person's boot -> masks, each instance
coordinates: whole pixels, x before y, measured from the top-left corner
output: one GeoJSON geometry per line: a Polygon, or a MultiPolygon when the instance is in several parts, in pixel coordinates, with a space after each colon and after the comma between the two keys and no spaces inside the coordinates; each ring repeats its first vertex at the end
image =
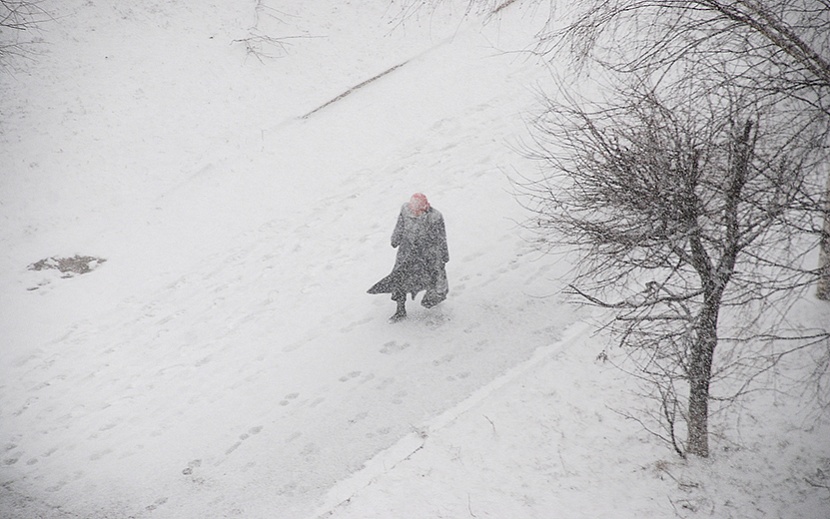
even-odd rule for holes
{"type": "Polygon", "coordinates": [[[397,309],[395,313],[390,317],[390,321],[394,323],[406,318],[405,300],[398,300],[397,303],[397,309]]]}

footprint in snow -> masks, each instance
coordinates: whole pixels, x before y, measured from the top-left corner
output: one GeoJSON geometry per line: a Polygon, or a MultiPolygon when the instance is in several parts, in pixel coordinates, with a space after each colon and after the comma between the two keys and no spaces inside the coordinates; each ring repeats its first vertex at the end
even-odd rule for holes
{"type": "Polygon", "coordinates": [[[156,509],[160,506],[165,504],[168,500],[166,496],[161,498],[157,499],[153,504],[146,507],[146,510],[151,511],[155,510],[156,509]]]}
{"type": "Polygon", "coordinates": [[[304,447],[301,453],[306,459],[310,458],[313,456],[317,455],[320,451],[319,447],[314,443],[307,443],[304,447]]]}
{"type": "Polygon", "coordinates": [[[353,371],[343,376],[338,379],[342,382],[345,382],[349,380],[357,377],[361,375],[362,371],[353,371]]]}
{"type": "Polygon", "coordinates": [[[348,420],[348,423],[353,425],[354,424],[365,419],[369,416],[369,412],[361,412],[352,418],[348,420]]]}
{"type": "Polygon", "coordinates": [[[443,364],[451,362],[454,358],[455,357],[451,354],[447,354],[440,358],[433,361],[432,364],[437,367],[443,364]]]}
{"type": "Polygon", "coordinates": [[[401,391],[392,396],[394,397],[393,398],[392,403],[398,405],[403,403],[402,399],[408,395],[409,394],[405,391],[401,391]]]}
{"type": "Polygon", "coordinates": [[[64,480],[63,480],[54,485],[49,487],[45,489],[47,492],[53,493],[51,492],[56,492],[58,491],[65,486],[68,482],[64,480]]]}
{"type": "Polygon", "coordinates": [[[190,462],[189,461],[187,468],[186,468],[181,472],[185,475],[189,475],[192,474],[194,469],[200,467],[202,462],[201,459],[197,459],[190,462]]]}
{"type": "Polygon", "coordinates": [[[384,378],[376,387],[376,389],[381,390],[383,390],[394,384],[395,380],[394,378],[384,378]]]}
{"type": "Polygon", "coordinates": [[[299,397],[299,393],[291,393],[287,395],[286,395],[282,401],[280,401],[279,405],[284,406],[290,405],[290,401],[294,400],[299,397]]]}
{"type": "Polygon", "coordinates": [[[106,450],[99,451],[91,455],[89,458],[92,461],[96,461],[114,452],[110,449],[104,449],[106,450]]]}
{"type": "Polygon", "coordinates": [[[341,328],[340,332],[344,333],[349,332],[355,328],[362,325],[366,324],[372,321],[374,319],[370,318],[367,318],[354,322],[351,323],[345,327],[341,328]]]}
{"type": "Polygon", "coordinates": [[[387,354],[396,353],[404,350],[410,347],[410,344],[405,342],[400,344],[395,341],[390,341],[385,343],[379,351],[383,354],[387,354]]]}

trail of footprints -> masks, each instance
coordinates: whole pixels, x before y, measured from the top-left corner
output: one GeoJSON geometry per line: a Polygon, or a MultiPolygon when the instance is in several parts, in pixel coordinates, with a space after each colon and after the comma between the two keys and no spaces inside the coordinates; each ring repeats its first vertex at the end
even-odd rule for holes
{"type": "MultiPolygon", "coordinates": [[[[338,380],[344,384],[355,382],[359,384],[373,382],[373,389],[377,391],[385,391],[395,386],[396,379],[388,376],[375,381],[376,377],[373,373],[365,374],[357,369],[344,374],[338,380]]],[[[263,429],[262,424],[250,428],[239,436],[235,442],[224,450],[224,456],[220,456],[215,465],[223,463],[226,458],[242,446],[246,440],[260,433],[263,429]]],[[[199,473],[204,464],[203,459],[194,459],[180,472],[195,484],[205,484],[205,479],[199,473]]],[[[22,461],[23,455],[17,448],[17,444],[12,442],[5,445],[0,460],[0,464],[10,466],[22,461]]],[[[385,342],[378,350],[380,354],[389,355],[400,353],[411,347],[411,343],[394,341],[385,342]]],[[[299,443],[300,454],[307,460],[319,454],[319,447],[313,443],[299,443]]],[[[71,481],[83,478],[83,473],[75,472],[45,490],[52,492],[57,492],[71,481]]],[[[346,426],[356,426],[370,417],[369,411],[361,411],[346,419],[346,426]]],[[[402,405],[408,395],[407,391],[399,390],[389,396],[389,402],[394,405],[402,405]]],[[[300,393],[290,392],[277,402],[279,406],[286,407],[298,401],[300,393]]],[[[393,427],[385,426],[374,430],[367,431],[364,437],[371,438],[387,435],[393,431],[393,427]]],[[[454,359],[453,354],[446,354],[433,360],[432,365],[436,367],[450,364],[454,359]]],[[[106,449],[90,454],[90,460],[95,461],[113,454],[112,450],[106,449]]],[[[151,512],[168,502],[168,497],[161,497],[144,509],[151,512]]],[[[445,380],[452,381],[468,378],[471,374],[468,370],[460,373],[448,375],[445,380]]],[[[302,431],[296,431],[285,438],[285,444],[292,444],[303,436],[302,431]]],[[[322,395],[303,404],[313,408],[326,401],[322,395]]],[[[116,424],[108,423],[99,429],[103,431],[113,428],[116,424]]],[[[25,462],[29,465],[37,463],[39,458],[32,458],[25,462]]],[[[475,349],[479,351],[485,346],[480,342],[475,349]]],[[[48,456],[58,449],[53,449],[42,456],[48,456]]]]}
{"type": "MultiPolygon", "coordinates": [[[[226,456],[230,455],[244,444],[246,440],[258,434],[263,430],[263,426],[259,425],[251,428],[239,436],[237,441],[224,450],[224,455],[213,464],[218,465],[224,462],[226,456]]],[[[184,475],[189,477],[195,484],[203,484],[206,480],[198,475],[199,470],[203,465],[203,459],[194,459],[180,472],[184,475]]],[[[344,374],[338,379],[342,384],[356,381],[360,384],[372,381],[376,378],[374,374],[369,373],[364,375],[362,371],[355,370],[344,374]]],[[[385,343],[378,351],[382,354],[393,354],[402,352],[411,346],[409,342],[398,342],[393,340],[385,343]]],[[[300,454],[307,459],[312,457],[319,453],[319,447],[312,442],[301,446],[300,454]]],[[[367,419],[371,414],[367,411],[362,411],[346,419],[347,426],[353,426],[367,419]]],[[[395,385],[395,378],[385,377],[376,382],[374,389],[378,391],[384,391],[395,385]]],[[[298,400],[301,394],[297,392],[287,393],[278,403],[279,406],[286,407],[298,400]]],[[[366,432],[364,437],[371,438],[391,434],[393,427],[385,426],[372,431],[366,432]]],[[[402,405],[408,394],[407,390],[400,390],[391,395],[390,403],[394,405],[402,405]]],[[[432,365],[436,367],[451,363],[455,357],[451,354],[446,354],[432,361],[432,365]]],[[[453,381],[467,378],[472,374],[468,371],[446,376],[446,381],[453,381]]],[[[291,444],[303,436],[302,431],[296,431],[285,438],[284,443],[291,444]]],[[[160,498],[145,509],[151,511],[166,503],[168,498],[160,498]]],[[[325,401],[325,397],[319,397],[309,402],[304,402],[308,407],[313,408],[325,401]]]]}
{"type": "Polygon", "coordinates": [[[231,447],[226,450],[225,455],[228,455],[234,451],[241,446],[243,442],[251,436],[258,434],[262,430],[262,426],[251,427],[248,432],[243,434],[239,436],[239,441],[235,442],[231,447]]]}
{"type": "MultiPolygon", "coordinates": [[[[264,427],[260,425],[258,426],[252,427],[246,432],[240,435],[235,443],[225,450],[224,454],[226,456],[232,453],[242,445],[244,441],[253,436],[259,434],[264,427]]],[[[194,475],[194,471],[202,466],[202,459],[196,459],[189,462],[186,468],[182,469],[182,474],[186,476],[192,476],[194,475]]],[[[196,483],[203,483],[205,479],[194,476],[192,480],[196,483]]],[[[224,458],[217,461],[214,465],[220,465],[224,460],[224,458]]]]}

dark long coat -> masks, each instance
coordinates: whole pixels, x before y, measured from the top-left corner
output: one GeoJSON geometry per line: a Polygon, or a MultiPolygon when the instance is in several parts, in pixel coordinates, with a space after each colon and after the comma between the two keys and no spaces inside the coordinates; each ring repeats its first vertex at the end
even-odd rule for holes
{"type": "Polygon", "coordinates": [[[428,291],[421,303],[428,308],[445,300],[448,290],[445,267],[449,259],[445,227],[442,213],[431,207],[420,216],[415,216],[410,209],[408,204],[403,204],[391,240],[391,245],[398,248],[395,264],[391,273],[369,289],[368,293],[372,294],[391,293],[394,300],[405,298],[408,292],[414,298],[417,293],[423,290],[428,291]]]}

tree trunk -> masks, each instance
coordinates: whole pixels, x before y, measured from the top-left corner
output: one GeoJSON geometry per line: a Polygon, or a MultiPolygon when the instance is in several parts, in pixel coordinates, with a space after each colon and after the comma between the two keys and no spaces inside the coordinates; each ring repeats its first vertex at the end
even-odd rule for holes
{"type": "Polygon", "coordinates": [[[714,353],[717,342],[717,326],[720,301],[707,298],[700,316],[700,320],[696,326],[696,341],[692,348],[689,369],[689,381],[690,387],[688,417],[687,421],[688,433],[686,449],[687,453],[701,457],[708,457],[709,453],[708,440],[708,412],[709,390],[714,353]]]}
{"type": "Polygon", "coordinates": [[[827,179],[827,184],[825,192],[823,205],[824,217],[824,221],[820,244],[819,267],[819,276],[816,295],[818,299],[827,301],[830,300],[830,172],[828,172],[827,179]]]}

